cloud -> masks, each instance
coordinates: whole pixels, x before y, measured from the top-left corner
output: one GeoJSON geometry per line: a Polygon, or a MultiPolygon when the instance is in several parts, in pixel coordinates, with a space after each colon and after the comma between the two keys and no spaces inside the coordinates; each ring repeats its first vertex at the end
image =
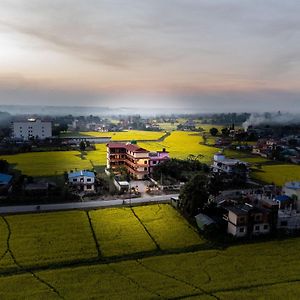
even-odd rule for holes
{"type": "MultiPolygon", "coordinates": [[[[174,99],[187,97],[189,105],[197,105],[209,100],[219,109],[219,102],[227,103],[223,107],[247,107],[248,101],[259,106],[258,98],[263,103],[272,102],[281,105],[279,98],[284,97],[294,104],[298,98],[300,70],[299,66],[300,54],[300,3],[296,1],[264,0],[221,0],[216,2],[207,0],[63,0],[2,0],[1,4],[0,17],[0,33],[16,32],[25,37],[24,45],[29,49],[20,60],[20,65],[23,61],[36,62],[34,54],[30,57],[30,47],[38,46],[34,51],[59,53],[72,58],[76,68],[70,68],[70,62],[60,61],[59,69],[46,73],[55,57],[47,62],[47,57],[40,66],[36,64],[29,69],[30,63],[22,68],[18,65],[10,64],[4,71],[16,75],[1,80],[0,89],[9,88],[14,85],[20,90],[30,88],[33,101],[51,101],[38,94],[34,97],[34,87],[46,89],[53,85],[52,90],[62,90],[64,78],[57,73],[63,68],[67,78],[74,78],[74,69],[81,77],[80,88],[87,94],[90,86],[95,87],[91,95],[106,93],[110,86],[119,89],[120,94],[126,95],[131,90],[161,92],[168,92],[174,99]]],[[[65,91],[69,90],[72,95],[78,82],[74,82],[72,87],[66,85],[65,91]]],[[[71,101],[72,97],[65,97],[66,101],[71,101]]],[[[0,66],[5,65],[0,59],[0,66]]]]}

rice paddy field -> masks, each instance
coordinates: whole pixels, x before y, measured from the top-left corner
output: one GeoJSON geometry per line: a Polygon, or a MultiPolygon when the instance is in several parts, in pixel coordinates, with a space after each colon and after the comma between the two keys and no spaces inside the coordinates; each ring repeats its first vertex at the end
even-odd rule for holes
{"type": "Polygon", "coordinates": [[[131,130],[127,130],[129,131],[117,132],[93,132],[95,131],[89,132],[80,132],[81,135],[93,137],[111,137],[111,140],[125,141],[132,140],[156,140],[160,138],[165,135],[165,132],[159,131],[149,131],[131,130]]]}
{"type": "Polygon", "coordinates": [[[6,155],[0,156],[0,159],[6,160],[17,169],[21,171],[24,174],[31,176],[50,176],[63,174],[65,171],[79,169],[91,169],[91,162],[87,159],[82,159],[79,151],[54,151],[52,152],[36,152],[26,153],[11,155],[6,155]]]}
{"type": "Polygon", "coordinates": [[[300,238],[236,245],[224,249],[202,248],[191,250],[187,245],[204,243],[200,236],[169,206],[165,204],[149,206],[135,207],[133,211],[129,208],[93,210],[87,213],[82,211],[8,216],[0,219],[0,299],[175,299],[298,299],[300,292],[300,262],[299,258],[300,246],[300,238]],[[168,249],[175,247],[173,252],[166,252],[156,249],[153,237],[157,244],[168,249]],[[7,256],[11,256],[10,262],[14,268],[3,262],[7,256]],[[114,258],[114,248],[120,249],[118,257],[114,258]],[[113,222],[112,218],[120,220],[120,227],[113,222]],[[127,254],[133,251],[138,251],[132,256],[127,254]],[[184,244],[187,248],[178,248],[184,244]]]}
{"type": "MultiPolygon", "coordinates": [[[[50,264],[57,264],[61,262],[96,259],[99,253],[103,257],[110,257],[121,256],[144,252],[173,249],[200,245],[205,242],[198,234],[193,227],[189,225],[174,208],[166,204],[159,204],[149,206],[99,209],[87,212],[83,211],[76,211],[52,213],[44,213],[20,215],[13,215],[0,218],[0,257],[9,258],[9,253],[3,254],[8,251],[7,240],[17,262],[24,267],[35,267],[50,264]]],[[[0,271],[8,267],[7,263],[0,259],[0,271]]],[[[10,267],[14,266],[13,260],[10,260],[10,267]]]]}
{"type": "MultiPolygon", "coordinates": [[[[95,166],[102,166],[106,165],[106,144],[96,144],[96,150],[86,152],[86,154],[82,157],[80,151],[69,151],[35,152],[10,155],[2,155],[0,158],[6,160],[24,174],[31,176],[50,176],[63,174],[65,171],[85,169],[91,169],[95,166]]],[[[218,151],[218,149],[213,147],[209,147],[201,144],[203,141],[202,137],[197,133],[174,131],[162,141],[142,142],[137,144],[151,151],[163,150],[161,149],[164,148],[170,152],[170,156],[174,158],[185,158],[190,154],[196,155],[200,154],[205,157],[201,160],[204,162],[210,163],[214,153],[218,151]]],[[[154,139],[158,139],[165,133],[157,132],[143,131],[137,134],[137,131],[132,131],[125,133],[121,132],[120,134],[126,134],[123,140],[154,139]],[[148,138],[144,135],[147,134],[148,138]]]]}
{"type": "MultiPolygon", "coordinates": [[[[93,167],[106,166],[106,144],[96,144],[96,150],[86,152],[83,157],[79,151],[70,151],[36,152],[0,156],[0,159],[4,159],[24,174],[31,176],[42,176],[46,177],[64,174],[65,171],[85,169],[93,169],[93,167]]],[[[172,158],[186,159],[189,155],[203,155],[200,160],[205,163],[210,164],[214,154],[220,150],[219,148],[203,145],[203,138],[199,133],[182,131],[172,131],[171,134],[161,141],[153,141],[139,142],[138,145],[151,151],[161,150],[164,148],[169,152],[172,158]]],[[[227,150],[225,152],[226,156],[240,159],[251,164],[255,171],[251,173],[252,178],[268,183],[273,183],[281,185],[288,181],[300,179],[300,166],[288,164],[276,164],[270,160],[243,152],[227,150]]],[[[147,133],[149,138],[155,138],[150,134],[161,134],[155,137],[160,138],[163,132],[142,132],[137,135],[135,130],[119,134],[127,134],[126,139],[138,140],[142,136],[146,139],[144,134],[147,133]]]]}
{"type": "Polygon", "coordinates": [[[268,165],[262,165],[260,168],[253,172],[253,176],[254,178],[264,182],[270,183],[274,183],[279,186],[281,186],[290,181],[300,181],[300,166],[298,165],[286,164],[272,164],[268,165]]]}
{"type": "Polygon", "coordinates": [[[178,131],[173,131],[170,136],[166,137],[163,142],[147,142],[139,143],[140,146],[147,149],[151,151],[155,151],[160,150],[163,148],[170,152],[170,156],[173,158],[178,158],[183,159],[187,158],[189,154],[195,155],[199,155],[199,154],[203,155],[202,162],[211,163],[214,154],[220,150],[214,147],[207,146],[202,144],[204,139],[199,134],[194,132],[178,131]]]}

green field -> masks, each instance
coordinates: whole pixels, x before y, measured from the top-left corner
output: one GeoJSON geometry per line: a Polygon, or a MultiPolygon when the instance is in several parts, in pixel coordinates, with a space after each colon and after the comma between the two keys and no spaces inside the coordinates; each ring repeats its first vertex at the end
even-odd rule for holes
{"type": "MultiPolygon", "coordinates": [[[[160,248],[166,250],[200,245],[204,242],[195,231],[172,207],[166,204],[161,205],[143,206],[132,209],[128,207],[124,208],[110,208],[98,210],[93,210],[88,213],[81,211],[17,215],[0,218],[0,257],[6,252],[8,233],[10,231],[9,243],[16,259],[21,266],[36,266],[42,264],[53,264],[68,261],[74,261],[93,258],[97,258],[98,251],[95,245],[94,236],[100,248],[101,256],[105,257],[120,256],[143,252],[160,250],[155,246],[160,244],[160,248]]],[[[8,266],[6,261],[4,266],[4,260],[0,261],[0,270],[8,266]]]]}
{"type": "Polygon", "coordinates": [[[144,251],[149,251],[157,249],[155,245],[141,224],[136,218],[130,209],[131,208],[112,208],[103,210],[91,211],[90,214],[98,242],[101,247],[102,256],[119,256],[144,251]]]}
{"type": "Polygon", "coordinates": [[[286,182],[291,181],[299,181],[300,179],[300,166],[298,165],[286,164],[274,164],[272,165],[263,165],[253,173],[254,178],[255,178],[261,181],[269,183],[274,183],[279,186],[283,186],[286,182]]]}
{"type": "Polygon", "coordinates": [[[147,149],[151,151],[155,151],[160,150],[163,148],[170,152],[170,156],[173,158],[178,158],[183,159],[187,158],[189,154],[197,155],[201,154],[201,155],[205,156],[200,160],[207,163],[211,163],[212,158],[215,153],[219,151],[218,148],[206,146],[202,144],[204,139],[197,133],[181,131],[175,131],[163,141],[161,142],[151,142],[139,143],[140,146],[147,149]]]}
{"type": "MultiPolygon", "coordinates": [[[[65,171],[85,169],[91,169],[95,166],[102,166],[106,165],[106,144],[96,144],[96,150],[90,151],[82,158],[79,151],[70,151],[36,152],[11,155],[6,155],[0,156],[0,159],[5,159],[24,174],[32,176],[50,176],[63,174],[65,171]]],[[[201,160],[204,162],[210,163],[214,153],[220,149],[209,147],[201,144],[203,141],[201,136],[196,133],[175,131],[162,142],[142,142],[137,144],[151,151],[163,150],[161,149],[164,148],[169,151],[172,158],[185,158],[190,154],[196,155],[201,154],[205,157],[201,160]]],[[[137,131],[131,131],[130,139],[138,139],[142,137],[147,140],[145,134],[148,134],[148,139],[161,137],[164,133],[160,132],[141,132],[140,135],[132,134],[137,131]]],[[[120,134],[127,134],[125,131],[125,133],[121,132],[120,134]]]]}
{"type": "Polygon", "coordinates": [[[143,207],[138,207],[132,208],[138,217],[143,223],[160,248],[165,250],[169,249],[178,248],[182,248],[197,245],[203,244],[204,240],[199,237],[199,235],[191,225],[175,210],[171,207],[166,205],[154,205],[150,206],[146,209],[143,207]]]}
{"type": "Polygon", "coordinates": [[[156,140],[162,137],[165,133],[166,132],[158,131],[149,131],[131,130],[127,130],[129,131],[117,132],[93,132],[95,131],[89,132],[80,132],[81,135],[95,137],[111,137],[112,140],[126,141],[135,140],[156,140]]]}
{"type": "Polygon", "coordinates": [[[299,283],[300,263],[298,258],[300,247],[300,238],[281,241],[276,241],[230,247],[224,250],[207,250],[167,255],[161,255],[144,258],[125,260],[112,263],[93,263],[86,265],[35,271],[36,278],[31,274],[25,273],[0,276],[0,299],[57,299],[61,297],[67,299],[196,299],[298,299],[300,291],[299,283]]]}
{"type": "MultiPolygon", "coordinates": [[[[97,257],[97,253],[87,217],[85,212],[79,211],[64,213],[34,214],[10,216],[6,217],[7,222],[11,233],[10,240],[10,246],[14,253],[16,259],[21,266],[46,265],[52,263],[57,263],[68,260],[74,260],[87,259],[93,257],[97,257]]],[[[6,240],[8,228],[2,226],[1,233],[1,244],[6,240]]],[[[3,266],[0,261],[0,271],[3,266]]],[[[3,224],[3,219],[0,220],[3,224]]]]}

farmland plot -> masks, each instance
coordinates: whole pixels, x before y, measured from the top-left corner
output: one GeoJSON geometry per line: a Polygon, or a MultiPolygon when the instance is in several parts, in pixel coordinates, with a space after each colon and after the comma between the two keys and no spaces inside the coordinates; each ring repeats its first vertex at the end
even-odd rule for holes
{"type": "Polygon", "coordinates": [[[104,256],[119,256],[134,253],[155,250],[156,246],[155,245],[143,227],[133,214],[130,208],[111,208],[101,210],[91,211],[89,212],[96,235],[100,246],[101,252],[104,256]]]}
{"type": "Polygon", "coordinates": [[[206,146],[202,144],[204,139],[198,133],[178,131],[175,131],[163,141],[161,142],[151,142],[139,143],[140,146],[151,151],[163,150],[161,149],[164,148],[169,151],[172,158],[186,159],[190,154],[197,156],[198,154],[203,155],[203,158],[199,159],[203,162],[207,163],[211,163],[212,158],[215,153],[219,151],[218,148],[206,146]]]}
{"type": "Polygon", "coordinates": [[[154,205],[137,207],[133,208],[136,214],[159,245],[161,249],[166,250],[166,249],[183,248],[202,244],[206,241],[202,240],[199,235],[195,230],[175,209],[169,205],[165,204],[157,204],[159,205],[154,205]]]}
{"type": "Polygon", "coordinates": [[[60,175],[67,171],[76,169],[89,169],[93,167],[88,159],[81,159],[79,151],[57,151],[55,152],[38,152],[26,153],[11,155],[6,155],[0,156],[0,160],[1,159],[7,160],[10,164],[15,165],[15,168],[22,171],[24,175],[25,174],[31,176],[45,176],[60,175]]]}
{"type": "Polygon", "coordinates": [[[254,178],[262,181],[268,183],[272,183],[272,182],[279,186],[283,186],[286,182],[291,181],[300,180],[300,166],[298,165],[286,164],[275,164],[273,165],[264,165],[257,171],[253,174],[254,178]]]}
{"type": "Polygon", "coordinates": [[[9,224],[11,233],[10,240],[10,248],[19,264],[23,266],[27,266],[46,265],[50,263],[56,263],[84,259],[88,259],[97,257],[97,253],[90,226],[85,212],[67,212],[40,214],[34,214],[10,216],[5,218],[9,224]]]}

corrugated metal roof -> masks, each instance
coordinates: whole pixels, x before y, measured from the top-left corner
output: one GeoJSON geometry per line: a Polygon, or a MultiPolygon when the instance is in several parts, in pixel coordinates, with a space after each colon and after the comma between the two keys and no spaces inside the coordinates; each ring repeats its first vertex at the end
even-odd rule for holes
{"type": "Polygon", "coordinates": [[[83,176],[90,177],[95,177],[95,174],[93,172],[87,171],[79,171],[77,172],[73,172],[68,174],[68,177],[71,178],[83,176]]]}
{"type": "Polygon", "coordinates": [[[1,173],[0,174],[0,184],[7,184],[12,180],[12,176],[7,174],[1,173]]]}
{"type": "Polygon", "coordinates": [[[204,214],[201,214],[201,213],[195,216],[195,217],[197,224],[200,229],[203,229],[204,226],[207,226],[216,222],[208,216],[204,214]]]}

